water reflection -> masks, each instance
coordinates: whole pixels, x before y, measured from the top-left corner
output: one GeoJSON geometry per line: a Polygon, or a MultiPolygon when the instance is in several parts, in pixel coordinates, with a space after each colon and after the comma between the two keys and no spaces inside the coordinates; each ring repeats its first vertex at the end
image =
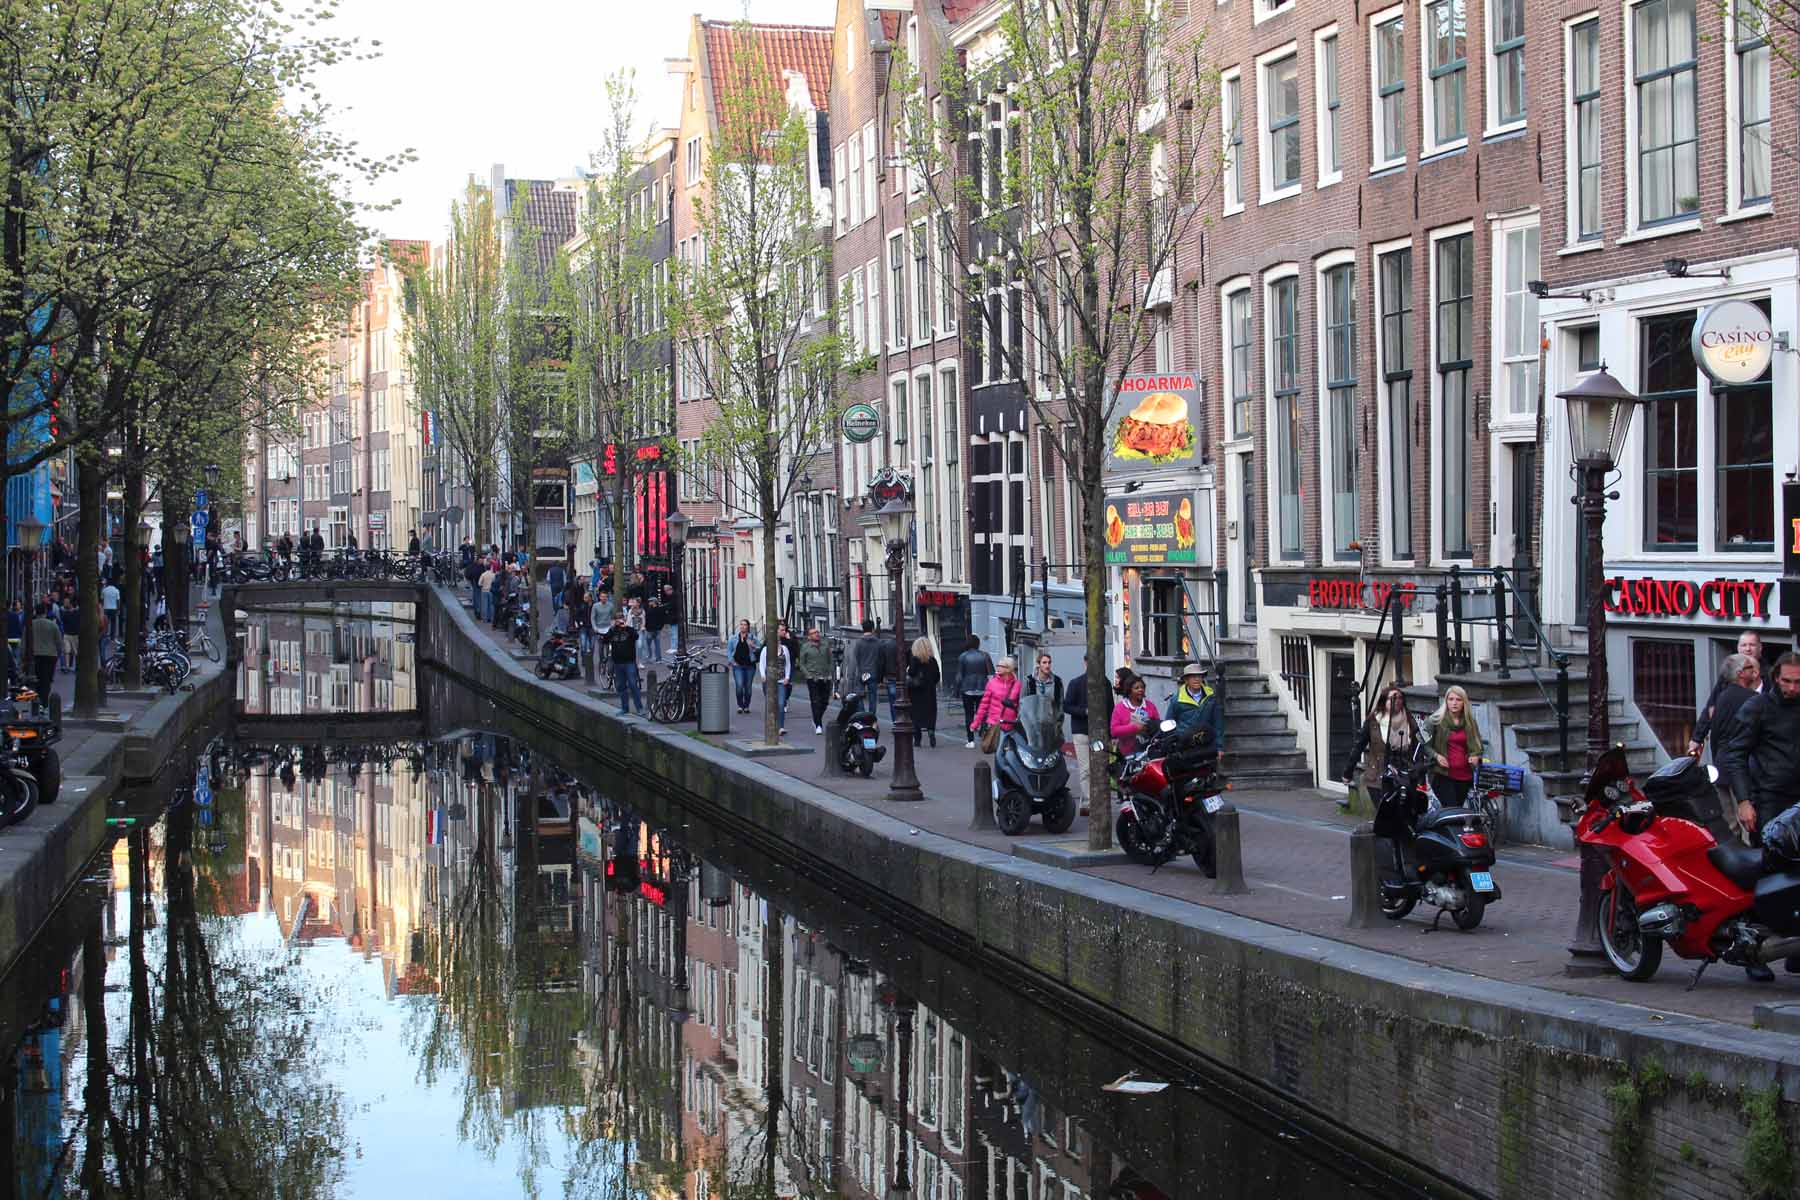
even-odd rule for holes
{"type": "MultiPolygon", "coordinates": [[[[35,957],[4,985],[16,1012],[0,1011],[0,1043],[11,1055],[0,1120],[13,1160],[0,1175],[0,1196],[240,1197],[379,1196],[829,1197],[994,1200],[1376,1194],[1271,1123],[1220,1106],[1197,1085],[1137,1099],[1107,1095],[1100,1086],[1131,1069],[1172,1077],[1170,1070],[848,905],[795,870],[721,847],[708,862],[690,851],[699,829],[662,829],[633,798],[592,787],[539,748],[489,733],[353,741],[286,734],[246,733],[202,747],[158,798],[156,819],[132,827],[35,957]]],[[[270,620],[266,656],[247,656],[247,688],[276,714],[337,692],[338,646],[357,648],[356,620],[270,620]]],[[[351,656],[351,700],[386,678],[398,697],[409,657],[390,646],[389,659],[351,656]]]]}

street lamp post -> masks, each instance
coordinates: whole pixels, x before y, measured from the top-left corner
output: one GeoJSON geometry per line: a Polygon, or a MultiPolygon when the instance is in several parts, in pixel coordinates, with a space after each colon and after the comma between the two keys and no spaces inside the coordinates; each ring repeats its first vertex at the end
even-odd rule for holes
{"type": "Polygon", "coordinates": [[[677,654],[684,654],[686,650],[685,631],[687,603],[684,588],[683,574],[685,563],[685,544],[692,519],[678,510],[670,511],[665,519],[669,538],[671,563],[673,570],[677,623],[677,654]]]}
{"type": "Polygon", "coordinates": [[[904,667],[908,657],[903,604],[903,580],[910,524],[915,509],[902,493],[890,500],[878,510],[886,544],[886,568],[889,576],[895,640],[895,663],[900,676],[895,682],[897,693],[894,709],[895,758],[890,791],[887,798],[891,801],[917,801],[923,798],[914,763],[914,728],[910,699],[904,677],[904,667]]]}
{"type": "MultiPolygon", "coordinates": [[[[1620,460],[1633,415],[1640,400],[1602,366],[1557,396],[1566,402],[1572,462],[1571,473],[1579,487],[1575,500],[1582,517],[1585,553],[1588,719],[1585,768],[1590,774],[1610,744],[1609,689],[1606,648],[1605,571],[1602,534],[1607,496],[1607,476],[1620,460]]],[[[1598,928],[1599,888],[1605,872],[1605,860],[1594,846],[1580,845],[1580,899],[1574,938],[1570,946],[1572,972],[1591,969],[1586,961],[1603,957],[1598,928]]]]}

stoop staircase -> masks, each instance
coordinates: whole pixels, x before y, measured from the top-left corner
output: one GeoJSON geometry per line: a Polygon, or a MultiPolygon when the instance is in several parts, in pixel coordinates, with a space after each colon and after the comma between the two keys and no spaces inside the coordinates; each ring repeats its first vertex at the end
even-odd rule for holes
{"type": "Polygon", "coordinates": [[[1220,764],[1235,788],[1312,788],[1313,776],[1306,753],[1301,750],[1266,676],[1258,664],[1254,640],[1222,637],[1217,644],[1219,676],[1223,686],[1225,749],[1220,764]]]}

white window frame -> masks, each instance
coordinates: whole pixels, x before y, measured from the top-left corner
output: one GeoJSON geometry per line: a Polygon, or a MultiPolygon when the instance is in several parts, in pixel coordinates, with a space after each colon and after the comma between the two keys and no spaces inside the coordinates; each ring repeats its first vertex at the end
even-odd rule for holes
{"type": "MultiPolygon", "coordinates": [[[[1742,112],[1742,56],[1738,51],[1739,13],[1744,0],[1729,0],[1724,17],[1725,102],[1727,139],[1727,211],[1722,221],[1751,216],[1759,216],[1772,211],[1775,176],[1780,155],[1771,143],[1771,195],[1746,202],[1743,197],[1742,112]]],[[[1773,130],[1775,79],[1780,66],[1780,56],[1765,42],[1770,64],[1766,74],[1770,95],[1767,105],[1773,130]]]]}
{"type": "Polygon", "coordinates": [[[944,470],[943,505],[946,513],[957,513],[956,517],[947,519],[946,536],[948,540],[946,583],[961,584],[965,578],[965,538],[968,525],[963,507],[966,491],[961,472],[968,445],[965,416],[958,384],[961,374],[960,359],[949,359],[938,362],[935,399],[946,419],[939,424],[938,441],[943,448],[938,455],[944,470]],[[949,419],[953,414],[955,418],[954,427],[949,419]]]}
{"type": "Polygon", "coordinates": [[[934,321],[937,302],[936,289],[940,284],[935,275],[931,237],[934,227],[929,218],[916,221],[907,227],[907,255],[912,276],[909,280],[909,299],[912,327],[910,331],[914,342],[922,345],[931,342],[935,335],[934,321]],[[922,258],[916,253],[922,244],[925,252],[922,258]],[[920,305],[921,297],[925,303],[922,311],[920,305]]]}
{"type": "MultiPolygon", "coordinates": [[[[1565,208],[1563,252],[1597,248],[1604,244],[1605,216],[1605,193],[1603,168],[1602,173],[1600,228],[1593,234],[1584,236],[1581,226],[1579,119],[1576,104],[1575,38],[1578,30],[1590,23],[1598,29],[1600,17],[1598,10],[1591,10],[1568,18],[1562,23],[1565,208]]],[[[1605,153],[1604,121],[1602,121],[1598,154],[1603,165],[1605,153]]],[[[1603,89],[1594,103],[1604,105],[1603,89]]]]}
{"type": "Polygon", "coordinates": [[[1344,93],[1344,46],[1337,23],[1314,31],[1314,105],[1315,127],[1316,187],[1322,189],[1343,180],[1345,116],[1344,93]],[[1337,118],[1334,134],[1331,119],[1333,108],[1328,102],[1326,87],[1326,47],[1328,42],[1333,44],[1336,63],[1336,87],[1335,110],[1337,118]]]}
{"type": "MultiPolygon", "coordinates": [[[[1264,530],[1266,556],[1270,565],[1303,561],[1305,553],[1303,512],[1300,534],[1301,546],[1299,555],[1289,555],[1282,544],[1281,515],[1281,465],[1278,460],[1277,437],[1275,324],[1271,297],[1275,285],[1289,279],[1300,281],[1299,263],[1289,262],[1269,267],[1260,277],[1262,321],[1255,327],[1261,346],[1263,372],[1260,398],[1264,413],[1265,457],[1263,486],[1266,500],[1264,530]]],[[[1296,412],[1303,411],[1304,345],[1296,347],[1296,412]]],[[[1306,297],[1296,295],[1296,338],[1303,336],[1306,325],[1304,316],[1306,297]]],[[[1305,470],[1303,453],[1300,457],[1301,471],[1305,470]]]]}
{"type": "Polygon", "coordinates": [[[1265,205],[1300,194],[1304,181],[1299,177],[1276,192],[1273,182],[1273,132],[1269,127],[1269,98],[1268,75],[1271,66],[1291,56],[1295,61],[1296,90],[1298,91],[1298,42],[1290,41],[1257,57],[1256,65],[1259,184],[1259,205],[1265,205]]]}
{"type": "Polygon", "coordinates": [[[909,285],[910,249],[909,228],[903,227],[888,234],[884,244],[884,268],[887,272],[891,299],[885,325],[887,346],[891,353],[900,353],[908,347],[911,330],[912,291],[909,285]],[[897,253],[899,258],[898,287],[895,276],[895,257],[897,253]]]}
{"type": "Polygon", "coordinates": [[[684,158],[685,186],[690,189],[699,185],[703,172],[703,157],[702,138],[697,135],[686,140],[684,144],[684,158]]]}
{"type": "Polygon", "coordinates": [[[880,303],[880,276],[885,264],[879,256],[867,260],[865,267],[865,284],[864,291],[867,308],[867,328],[865,332],[866,353],[877,354],[883,345],[883,330],[882,309],[880,303]]]}
{"type": "MultiPolygon", "coordinates": [[[[1253,9],[1253,24],[1260,25],[1265,21],[1292,10],[1296,0],[1254,0],[1253,9]]],[[[1221,5],[1227,0],[1220,0],[1221,5]]]]}
{"type": "Polygon", "coordinates": [[[1469,141],[1468,89],[1470,72],[1467,9],[1470,0],[1422,0],[1419,7],[1420,101],[1419,105],[1421,160],[1466,147],[1469,141]],[[1464,43],[1461,69],[1463,96],[1463,131],[1461,135],[1441,142],[1436,139],[1436,91],[1431,74],[1431,21],[1426,11],[1436,3],[1459,4],[1463,6],[1464,43]]]}
{"type": "MultiPolygon", "coordinates": [[[[1490,342],[1489,425],[1494,432],[1523,425],[1529,429],[1535,423],[1536,401],[1530,401],[1525,412],[1513,410],[1508,384],[1508,366],[1530,362],[1542,366],[1539,350],[1541,315],[1531,320],[1527,336],[1530,353],[1509,357],[1506,352],[1506,311],[1508,303],[1507,274],[1508,241],[1512,235],[1534,228],[1538,231],[1538,263],[1536,271],[1527,270],[1521,284],[1541,277],[1544,251],[1539,213],[1535,209],[1529,213],[1494,221],[1490,243],[1490,342]]],[[[1530,309],[1538,309],[1538,301],[1523,287],[1518,294],[1530,309]]]]}
{"type": "Polygon", "coordinates": [[[838,237],[844,236],[848,230],[848,186],[846,176],[846,143],[839,143],[833,150],[833,162],[834,176],[833,185],[835,232],[838,237]]]}
{"type": "MultiPolygon", "coordinates": [[[[1369,312],[1375,350],[1373,383],[1377,390],[1373,413],[1377,424],[1376,473],[1379,483],[1377,500],[1382,562],[1389,565],[1412,564],[1417,560],[1417,546],[1406,556],[1397,555],[1391,516],[1394,510],[1392,470],[1387,469],[1392,460],[1392,422],[1385,356],[1385,331],[1383,326],[1382,285],[1382,262],[1387,255],[1404,250],[1412,254],[1412,272],[1408,279],[1415,292],[1409,299],[1409,307],[1413,315],[1413,331],[1416,340],[1418,306],[1416,302],[1417,258],[1411,238],[1403,238],[1370,246],[1369,312]]],[[[1416,412],[1418,369],[1414,355],[1410,396],[1416,412]]]]}
{"type": "MultiPolygon", "coordinates": [[[[1340,556],[1337,551],[1333,513],[1335,477],[1329,443],[1336,432],[1331,423],[1328,354],[1329,303],[1326,288],[1327,275],[1335,268],[1348,266],[1352,269],[1351,286],[1353,311],[1358,311],[1360,282],[1356,277],[1360,270],[1356,250],[1338,250],[1321,256],[1315,262],[1315,292],[1314,351],[1316,442],[1319,454],[1318,514],[1319,518],[1321,558],[1329,562],[1358,562],[1361,556],[1354,552],[1340,556]]],[[[1357,349],[1361,344],[1362,329],[1353,329],[1352,359],[1359,369],[1356,388],[1359,417],[1365,400],[1366,390],[1360,372],[1362,361],[1357,349]]],[[[1360,495],[1359,491],[1357,522],[1360,541],[1360,495]]]]}
{"type": "MultiPolygon", "coordinates": [[[[1485,100],[1485,137],[1491,137],[1525,128],[1529,119],[1530,89],[1529,32],[1523,37],[1519,46],[1504,51],[1500,48],[1497,23],[1504,0],[1484,0],[1483,44],[1485,55],[1484,84],[1485,100]],[[1503,120],[1500,113],[1501,80],[1500,57],[1503,52],[1509,53],[1516,48],[1524,60],[1523,99],[1524,108],[1518,117],[1503,120]]],[[[1523,9],[1524,19],[1529,30],[1531,0],[1519,0],[1523,9]]]]}
{"type": "MultiPolygon", "coordinates": [[[[1622,89],[1624,99],[1625,133],[1622,143],[1626,198],[1626,233],[1618,239],[1618,245],[1691,231],[1701,226],[1701,210],[1645,225],[1641,216],[1639,184],[1636,58],[1634,11],[1644,0],[1627,0],[1624,9],[1622,89]]],[[[1697,65],[1695,72],[1696,123],[1703,114],[1700,95],[1705,75],[1697,65]]],[[[1705,0],[1696,0],[1695,27],[1697,64],[1701,56],[1703,33],[1700,21],[1700,6],[1705,0]]],[[[1700,130],[1697,154],[1707,154],[1705,134],[1700,130]]],[[[1704,174],[1702,170],[1697,176],[1697,186],[1704,187],[1704,174]]]]}
{"type": "Polygon", "coordinates": [[[1368,19],[1368,45],[1369,113],[1371,174],[1406,165],[1409,153],[1405,144],[1407,125],[1405,112],[1407,89],[1405,70],[1405,5],[1398,5],[1375,12],[1368,19]],[[1393,149],[1386,145],[1382,133],[1382,97],[1380,93],[1379,56],[1379,27],[1392,22],[1401,22],[1401,43],[1400,47],[1401,79],[1400,95],[1402,144],[1397,155],[1381,153],[1393,149]]]}
{"type": "MultiPolygon", "coordinates": [[[[1476,535],[1477,514],[1472,511],[1468,553],[1449,558],[1444,551],[1444,531],[1442,518],[1444,478],[1443,445],[1443,400],[1437,350],[1439,330],[1437,315],[1439,292],[1438,267],[1438,246],[1442,241],[1474,232],[1474,223],[1470,221],[1431,230],[1426,240],[1427,263],[1426,320],[1428,324],[1426,355],[1422,366],[1427,375],[1429,416],[1428,467],[1430,506],[1429,552],[1434,565],[1469,563],[1480,540],[1476,535]]],[[[1418,262],[1415,254],[1413,272],[1415,329],[1419,310],[1417,303],[1418,262]]],[[[1415,363],[1413,374],[1415,405],[1417,400],[1420,364],[1415,363]]],[[[1471,485],[1477,477],[1472,461],[1469,477],[1471,485]]],[[[1471,387],[1474,374],[1471,369],[1471,387]]]]}
{"type": "Polygon", "coordinates": [[[1254,432],[1254,416],[1257,397],[1254,378],[1248,380],[1245,394],[1251,398],[1251,428],[1238,433],[1233,423],[1237,381],[1233,370],[1232,353],[1231,304],[1234,297],[1240,294],[1249,294],[1252,303],[1251,314],[1252,362],[1255,358],[1256,332],[1256,312],[1252,288],[1255,280],[1249,275],[1238,275],[1225,280],[1218,287],[1219,309],[1218,326],[1219,330],[1221,397],[1224,436],[1228,444],[1247,445],[1254,432]]]}
{"type": "Polygon", "coordinates": [[[1223,214],[1230,215],[1244,211],[1242,156],[1241,152],[1243,128],[1243,84],[1241,71],[1235,68],[1221,74],[1220,92],[1221,120],[1221,150],[1223,214]],[[1237,152],[1233,150],[1233,130],[1227,122],[1235,118],[1237,152]]]}
{"type": "Polygon", "coordinates": [[[863,211],[864,221],[876,217],[879,204],[878,182],[879,177],[877,153],[879,146],[879,136],[875,120],[865,122],[862,133],[863,211]]]}

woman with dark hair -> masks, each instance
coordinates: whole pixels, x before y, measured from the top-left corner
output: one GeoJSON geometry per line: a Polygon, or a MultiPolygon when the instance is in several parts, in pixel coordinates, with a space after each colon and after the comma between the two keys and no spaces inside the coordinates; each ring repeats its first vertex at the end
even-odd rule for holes
{"type": "MultiPolygon", "coordinates": [[[[1391,685],[1384,690],[1378,704],[1365,721],[1354,743],[1342,777],[1347,787],[1353,783],[1358,763],[1368,751],[1367,761],[1363,763],[1361,781],[1365,794],[1373,801],[1385,768],[1392,762],[1403,766],[1411,763],[1417,750],[1419,736],[1417,726],[1406,706],[1404,693],[1398,685],[1391,685]]],[[[1340,803],[1347,804],[1348,794],[1340,803]]]]}

